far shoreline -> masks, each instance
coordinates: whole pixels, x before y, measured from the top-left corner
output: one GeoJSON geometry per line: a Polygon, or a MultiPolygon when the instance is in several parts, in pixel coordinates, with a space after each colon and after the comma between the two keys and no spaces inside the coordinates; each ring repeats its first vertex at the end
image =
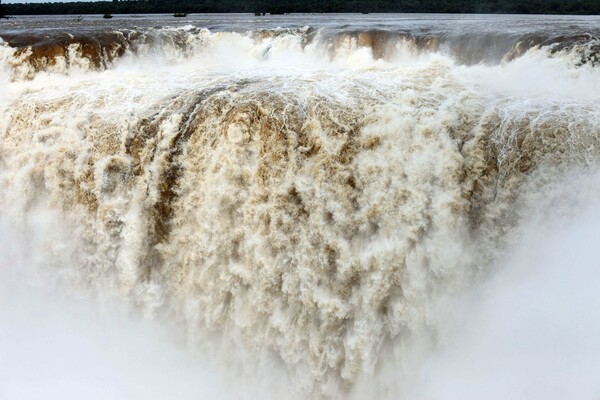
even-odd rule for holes
{"type": "Polygon", "coordinates": [[[170,1],[160,0],[147,1],[143,0],[125,1],[114,0],[94,2],[18,3],[0,4],[0,16],[49,15],[128,15],[151,14],[181,15],[200,14],[253,14],[257,16],[273,16],[287,14],[408,14],[454,14],[533,15],[565,15],[591,16],[600,15],[600,2],[596,0],[563,1],[549,0],[525,3],[514,0],[497,0],[464,2],[464,0],[441,0],[433,2],[421,2],[414,0],[356,0],[352,1],[332,0],[327,1],[307,0],[289,0],[285,1],[269,0],[257,0],[249,2],[245,0],[231,0],[217,4],[202,0],[181,0],[174,4],[170,1]]]}

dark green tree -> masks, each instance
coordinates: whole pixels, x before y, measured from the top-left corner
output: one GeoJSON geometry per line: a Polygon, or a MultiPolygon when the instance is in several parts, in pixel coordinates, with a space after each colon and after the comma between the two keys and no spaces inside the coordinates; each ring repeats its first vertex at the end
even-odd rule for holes
{"type": "Polygon", "coordinates": [[[532,0],[525,2],[521,0],[225,0],[180,0],[176,1],[164,0],[104,0],[98,1],[23,3],[5,4],[0,12],[12,15],[75,14],[102,14],[108,11],[113,14],[174,13],[224,13],[233,12],[262,14],[267,13],[332,12],[430,12],[463,13],[568,14],[600,14],[600,0],[532,0]]]}

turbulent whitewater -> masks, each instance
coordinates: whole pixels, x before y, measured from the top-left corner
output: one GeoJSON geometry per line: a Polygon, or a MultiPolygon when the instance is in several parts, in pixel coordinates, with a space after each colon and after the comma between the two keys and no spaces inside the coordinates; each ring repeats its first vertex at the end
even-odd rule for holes
{"type": "Polygon", "coordinates": [[[162,17],[71,20],[67,17],[0,21],[0,204],[3,216],[22,229],[36,229],[35,216],[44,211],[55,216],[56,231],[42,245],[44,279],[55,284],[123,302],[144,316],[163,319],[185,331],[191,348],[233,365],[244,351],[244,366],[274,363],[289,379],[286,396],[304,398],[390,395],[385,385],[403,383],[381,372],[391,368],[407,380],[418,362],[417,349],[435,347],[444,333],[440,315],[445,300],[483,280],[523,236],[522,222],[571,176],[597,171],[600,152],[600,31],[597,18],[449,16],[232,16],[196,16],[183,21],[162,17]]]}

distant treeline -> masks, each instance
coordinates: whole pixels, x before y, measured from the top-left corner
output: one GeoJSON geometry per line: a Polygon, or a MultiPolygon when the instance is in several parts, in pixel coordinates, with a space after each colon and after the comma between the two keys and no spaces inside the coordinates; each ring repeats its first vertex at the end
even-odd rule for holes
{"type": "Polygon", "coordinates": [[[90,2],[4,4],[4,12],[8,15],[80,14],[102,14],[106,13],[119,14],[166,13],[271,13],[275,14],[288,13],[318,13],[341,12],[371,13],[380,12],[415,13],[509,13],[532,14],[600,14],[600,0],[477,0],[339,0],[182,0],[178,1],[166,0],[114,0],[112,1],[90,2]]]}

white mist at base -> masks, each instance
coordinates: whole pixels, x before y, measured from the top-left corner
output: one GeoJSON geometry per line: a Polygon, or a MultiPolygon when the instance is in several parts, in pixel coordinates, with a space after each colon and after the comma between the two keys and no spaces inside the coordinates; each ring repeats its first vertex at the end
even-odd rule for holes
{"type": "Polygon", "coordinates": [[[505,260],[496,267],[496,274],[487,282],[475,290],[454,313],[462,314],[455,326],[453,337],[443,345],[444,350],[430,359],[425,367],[419,387],[409,398],[436,400],[472,399],[501,400],[539,399],[550,400],[568,399],[591,400],[600,398],[600,291],[600,245],[600,211],[599,180],[597,176],[591,179],[566,180],[557,185],[557,193],[543,200],[521,232],[521,241],[505,260]]]}
{"type": "MultiPolygon", "coordinates": [[[[403,391],[371,392],[370,398],[416,399],[423,400],[568,399],[595,400],[600,394],[600,381],[596,378],[600,367],[600,247],[596,245],[600,232],[600,176],[574,175],[555,183],[543,198],[531,198],[529,209],[537,202],[537,209],[522,225],[517,236],[521,238],[488,280],[459,301],[452,300],[444,307],[453,306],[452,332],[438,352],[427,360],[420,372],[420,383],[407,394],[403,391]]],[[[218,399],[241,398],[231,387],[241,383],[222,376],[196,356],[175,345],[169,333],[155,325],[114,310],[109,314],[94,304],[67,304],[61,296],[44,286],[36,276],[36,239],[2,222],[0,229],[2,239],[0,271],[0,400],[53,399],[218,399]]],[[[245,393],[245,398],[285,398],[263,392],[245,393]]],[[[275,374],[262,383],[276,385],[275,374]]]]}
{"type": "Polygon", "coordinates": [[[141,320],[117,309],[115,305],[101,308],[88,300],[80,299],[67,301],[47,280],[41,279],[40,268],[36,268],[37,247],[39,243],[33,235],[23,233],[5,223],[0,223],[1,253],[0,266],[0,400],[107,399],[115,400],[152,399],[233,399],[232,391],[228,389],[224,377],[195,354],[186,353],[185,346],[175,343],[173,334],[155,323],[141,320]]]}

